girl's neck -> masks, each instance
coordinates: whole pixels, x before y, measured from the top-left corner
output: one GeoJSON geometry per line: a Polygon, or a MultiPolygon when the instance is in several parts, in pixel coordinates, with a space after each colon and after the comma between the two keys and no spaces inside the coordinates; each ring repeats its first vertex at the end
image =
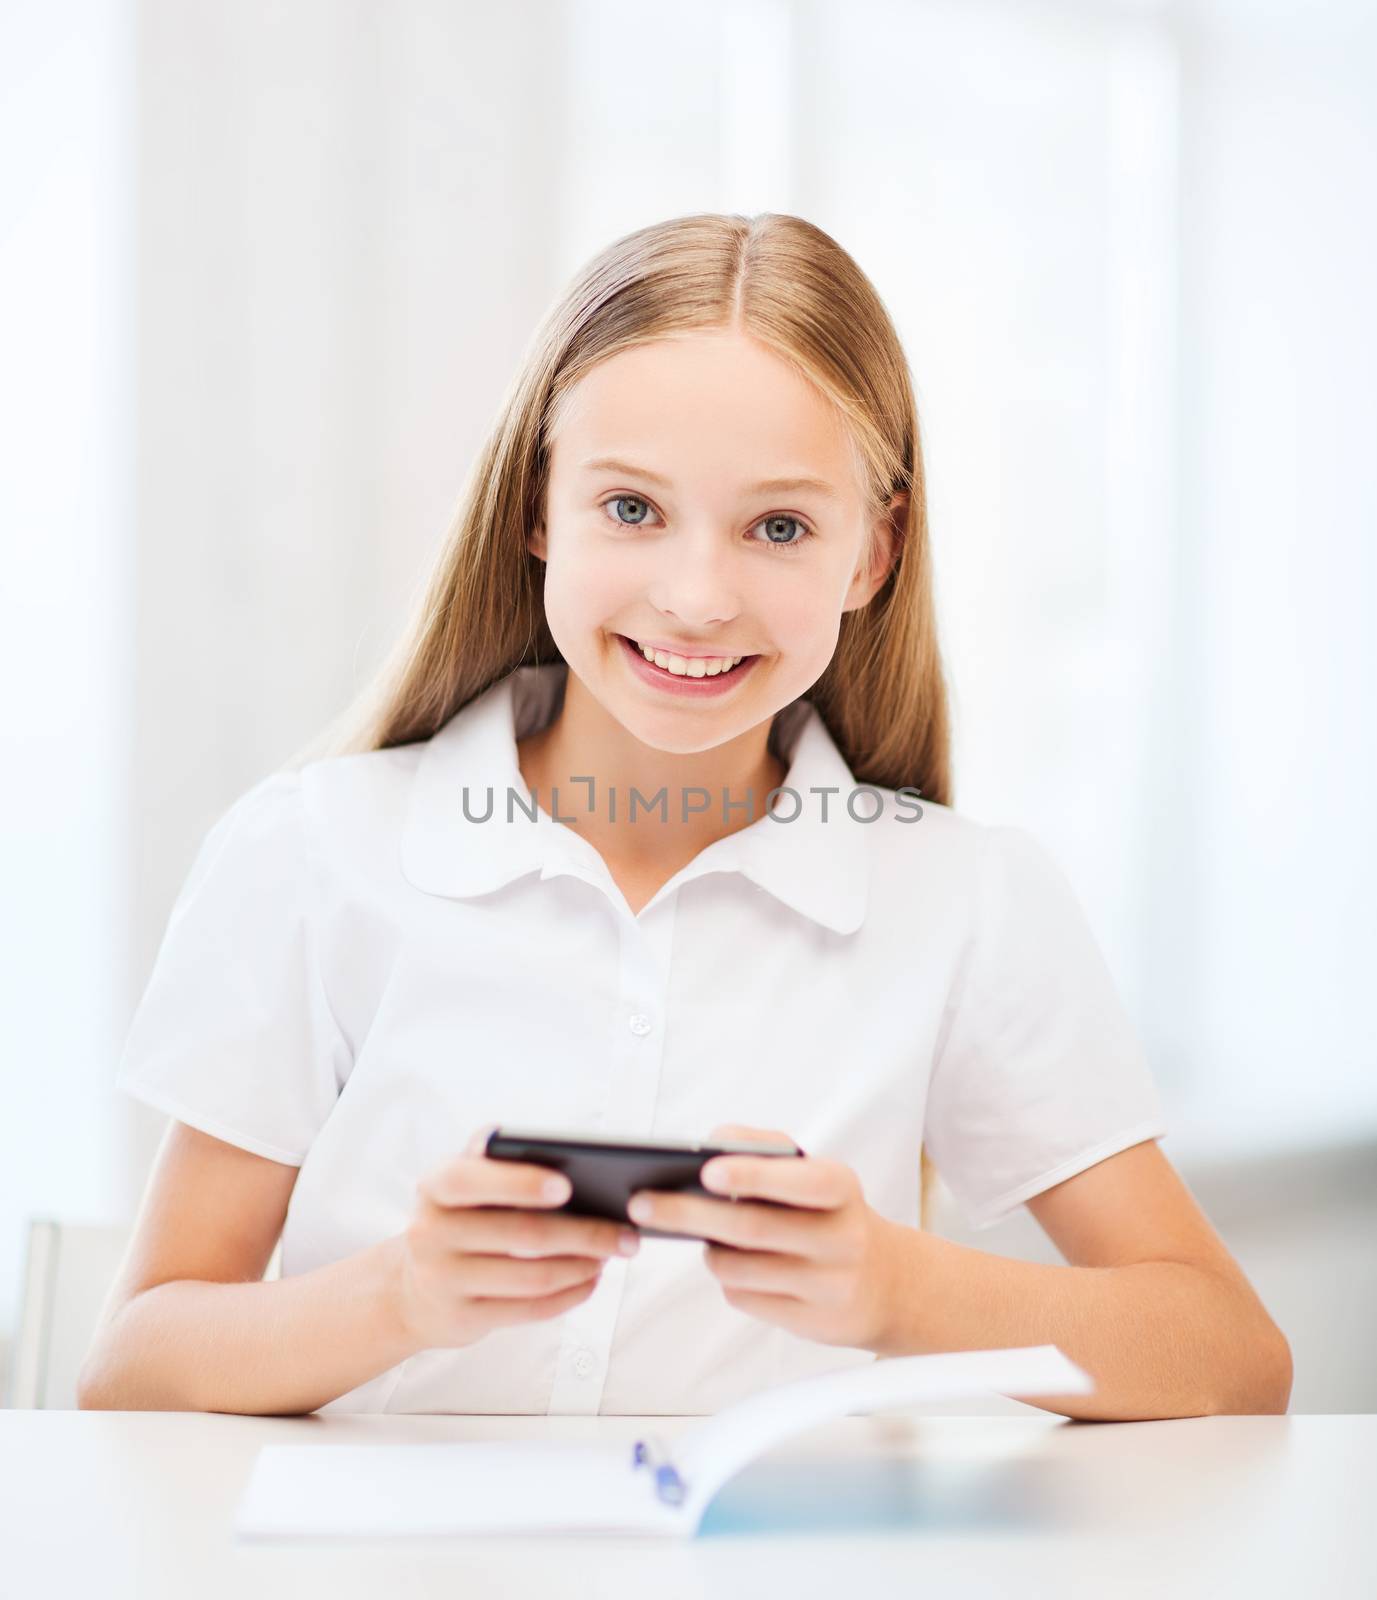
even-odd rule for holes
{"type": "Polygon", "coordinates": [[[645,745],[608,714],[571,671],[560,710],[546,727],[516,742],[521,776],[543,810],[576,829],[608,860],[661,864],[673,871],[717,839],[744,828],[765,814],[767,794],[784,783],[787,766],[769,746],[769,721],[718,747],[688,754],[664,752],[645,745]],[[633,787],[636,792],[634,823],[630,820],[633,787]]]}

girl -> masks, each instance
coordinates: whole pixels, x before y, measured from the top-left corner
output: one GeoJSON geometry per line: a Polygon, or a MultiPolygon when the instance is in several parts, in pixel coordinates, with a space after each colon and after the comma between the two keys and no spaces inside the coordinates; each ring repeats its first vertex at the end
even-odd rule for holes
{"type": "Polygon", "coordinates": [[[481,454],[421,613],[356,723],[243,796],[210,831],[179,898],[119,1066],[121,1086],[171,1117],[125,1263],[82,1373],[81,1405],[287,1414],[323,1410],[701,1414],[766,1384],[897,1353],[1055,1342],[1097,1379],[1093,1397],[1038,1402],[1067,1415],[1120,1419],[1285,1409],[1291,1381],[1288,1345],[1159,1149],[1160,1108],[1138,1045],[1067,881],[1031,837],[951,810],[946,695],[937,639],[917,416],[904,354],[876,291],[843,249],[803,219],[768,215],[683,217],[621,238],[588,266],[544,323],[481,454]],[[591,1135],[792,1137],[805,1158],[723,1157],[704,1169],[710,1197],[647,1192],[631,1214],[670,1238],[560,1211],[567,1186],[540,1167],[486,1160],[479,1140],[497,1122],[591,1135]],[[1036,1266],[951,1244],[920,1227],[919,1147],[925,1147],[976,1227],[1027,1204],[1068,1262],[1036,1266]],[[281,1279],[261,1281],[280,1234],[281,1279]]]}

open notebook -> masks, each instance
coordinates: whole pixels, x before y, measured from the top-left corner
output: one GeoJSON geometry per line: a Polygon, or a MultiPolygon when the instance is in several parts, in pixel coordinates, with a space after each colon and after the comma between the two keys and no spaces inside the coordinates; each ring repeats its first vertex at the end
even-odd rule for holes
{"type": "Polygon", "coordinates": [[[394,1445],[272,1445],[260,1450],[238,1511],[234,1532],[239,1539],[416,1537],[476,1533],[607,1533],[689,1537],[695,1534],[713,1496],[741,1468],[788,1437],[831,1419],[916,1403],[994,1393],[1014,1397],[1091,1393],[1093,1380],[1053,1345],[893,1358],[772,1387],[743,1399],[678,1435],[671,1452],[652,1435],[630,1442],[586,1444],[539,1441],[484,1441],[394,1445]]]}

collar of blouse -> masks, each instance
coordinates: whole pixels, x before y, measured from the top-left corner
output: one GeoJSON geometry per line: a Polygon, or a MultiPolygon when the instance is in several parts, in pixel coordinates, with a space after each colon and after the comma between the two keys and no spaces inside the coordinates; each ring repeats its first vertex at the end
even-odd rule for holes
{"type": "MultiPolygon", "coordinates": [[[[519,667],[460,710],[428,741],[412,779],[401,843],[401,868],[407,880],[427,893],[460,898],[491,892],[534,870],[544,879],[566,872],[601,882],[608,874],[595,848],[571,828],[540,811],[533,822],[519,806],[507,822],[507,787],[524,800],[529,796],[517,761],[517,740],[551,716],[567,670],[563,663],[519,667]],[[487,808],[487,788],[493,791],[492,817],[485,823],[466,817],[462,801],[466,785],[470,817],[481,818],[487,808]]],[[[780,747],[789,763],[785,784],[800,797],[780,796],[780,816],[795,814],[792,822],[768,815],[706,847],[670,881],[676,886],[708,871],[737,871],[790,908],[840,934],[853,933],[865,919],[869,857],[867,826],[849,815],[845,799],[856,781],[814,706],[800,699],[781,711],[780,747]],[[823,821],[823,796],[811,791],[829,788],[823,821]]],[[[869,797],[855,809],[867,818],[875,806],[869,797]]]]}

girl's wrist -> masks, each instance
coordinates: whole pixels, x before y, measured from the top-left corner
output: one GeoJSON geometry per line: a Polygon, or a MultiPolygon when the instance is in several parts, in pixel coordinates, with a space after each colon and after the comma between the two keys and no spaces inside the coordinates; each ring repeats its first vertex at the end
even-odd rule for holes
{"type": "Polygon", "coordinates": [[[387,1239],[363,1253],[370,1261],[371,1297],[378,1319],[377,1333],[384,1347],[393,1354],[389,1366],[421,1352],[426,1346],[413,1329],[406,1314],[405,1279],[405,1240],[399,1235],[387,1239]]]}
{"type": "Polygon", "coordinates": [[[925,1334],[923,1310],[928,1292],[932,1251],[941,1241],[920,1228],[890,1221],[885,1226],[886,1269],[883,1274],[883,1289],[873,1331],[866,1345],[880,1358],[929,1353],[933,1346],[925,1334]]]}

